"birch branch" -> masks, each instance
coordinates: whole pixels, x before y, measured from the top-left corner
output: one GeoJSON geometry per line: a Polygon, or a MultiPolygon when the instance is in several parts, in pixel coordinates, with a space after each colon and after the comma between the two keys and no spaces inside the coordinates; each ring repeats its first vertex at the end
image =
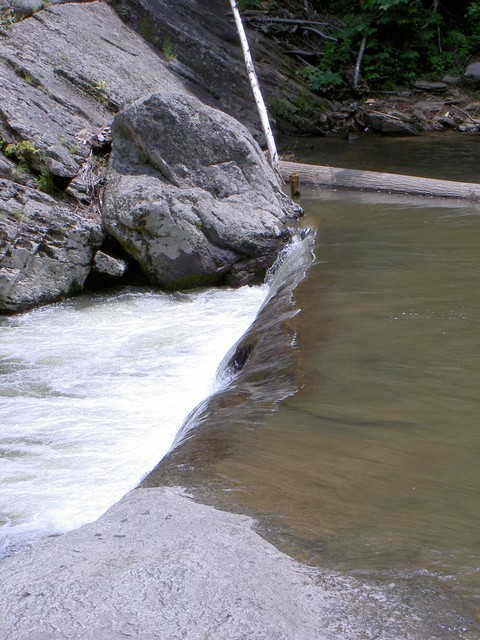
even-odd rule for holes
{"type": "Polygon", "coordinates": [[[274,138],[270,124],[268,115],[256,74],[248,42],[236,0],[230,0],[230,3],[241,43],[248,75],[261,121],[266,140],[272,167],[275,168],[279,160],[274,138]]]}
{"type": "Polygon", "coordinates": [[[359,84],[361,67],[362,62],[365,51],[367,40],[367,35],[363,35],[359,51],[357,58],[355,67],[355,71],[353,85],[354,89],[357,89],[359,84]]]}

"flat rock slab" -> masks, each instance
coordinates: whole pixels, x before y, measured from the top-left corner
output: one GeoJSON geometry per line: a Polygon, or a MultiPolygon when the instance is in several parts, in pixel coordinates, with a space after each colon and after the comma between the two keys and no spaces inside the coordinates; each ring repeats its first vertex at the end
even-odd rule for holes
{"type": "Polygon", "coordinates": [[[7,28],[1,40],[2,55],[0,61],[0,135],[6,143],[29,140],[44,154],[46,167],[55,175],[70,178],[76,175],[89,151],[81,142],[82,138],[88,138],[100,128],[110,123],[113,113],[129,102],[154,90],[181,88],[180,84],[142,38],[124,25],[115,12],[105,3],[92,2],[85,4],[53,5],[7,28]],[[2,131],[2,123],[9,125],[2,131]]]}
{"type": "Polygon", "coordinates": [[[299,564],[277,550],[253,531],[251,518],[227,513],[193,502],[179,489],[162,487],[132,491],[97,521],[72,532],[38,543],[28,550],[6,558],[1,565],[0,599],[2,606],[0,637],[12,640],[62,640],[68,638],[87,640],[153,639],[224,640],[283,640],[418,639],[447,637],[432,631],[438,620],[422,621],[413,606],[401,602],[390,585],[381,588],[364,584],[337,574],[322,574],[299,564]]]}

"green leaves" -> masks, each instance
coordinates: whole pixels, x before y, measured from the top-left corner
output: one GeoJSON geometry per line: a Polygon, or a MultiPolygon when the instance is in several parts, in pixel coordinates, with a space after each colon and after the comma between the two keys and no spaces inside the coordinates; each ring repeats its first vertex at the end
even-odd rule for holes
{"type": "Polygon", "coordinates": [[[36,157],[40,155],[40,152],[32,142],[27,140],[23,140],[16,144],[12,143],[7,145],[4,150],[5,155],[7,156],[16,158],[19,162],[24,162],[28,164],[32,164],[36,157]]]}
{"type": "Polygon", "coordinates": [[[475,0],[466,6],[464,16],[458,13],[455,17],[444,9],[441,3],[436,4],[429,0],[357,0],[351,3],[344,0],[326,0],[325,9],[341,20],[341,26],[336,34],[337,42],[324,45],[322,61],[318,67],[304,69],[301,74],[306,78],[311,89],[320,93],[327,93],[341,86],[342,78],[351,77],[356,64],[360,61],[362,77],[371,89],[390,89],[408,85],[414,79],[422,76],[434,79],[446,73],[459,74],[472,58],[480,55],[480,0],[475,0]],[[366,45],[359,55],[362,40],[366,45]]]}
{"type": "Polygon", "coordinates": [[[331,71],[331,69],[325,69],[323,70],[319,67],[308,67],[302,70],[301,74],[307,81],[309,89],[323,94],[343,84],[342,78],[340,74],[331,71]]]}
{"type": "Polygon", "coordinates": [[[364,9],[375,11],[377,10],[388,11],[397,6],[397,5],[406,4],[404,5],[413,4],[408,0],[366,0],[364,3],[364,9]]]}

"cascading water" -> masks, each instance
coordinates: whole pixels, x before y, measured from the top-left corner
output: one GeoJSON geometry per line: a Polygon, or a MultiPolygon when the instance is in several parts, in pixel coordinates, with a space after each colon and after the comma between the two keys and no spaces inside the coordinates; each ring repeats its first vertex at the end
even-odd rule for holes
{"type": "Polygon", "coordinates": [[[0,545],[4,550],[15,544],[38,536],[71,529],[96,518],[137,483],[167,452],[178,429],[188,412],[210,392],[220,359],[251,323],[266,293],[266,286],[236,289],[216,289],[177,294],[132,291],[108,296],[91,295],[0,320],[0,545]]]}
{"type": "Polygon", "coordinates": [[[145,478],[142,486],[151,486],[188,483],[199,472],[205,471],[216,458],[225,455],[224,436],[234,424],[244,422],[248,427],[276,408],[280,402],[298,390],[299,382],[294,360],[296,334],[291,322],[300,311],[294,300],[294,290],[303,279],[314,258],[315,233],[306,227],[281,253],[266,278],[267,288],[266,295],[254,321],[248,329],[226,354],[219,367],[212,395],[196,406],[177,433],[174,444],[169,454],[155,470],[145,478]]]}

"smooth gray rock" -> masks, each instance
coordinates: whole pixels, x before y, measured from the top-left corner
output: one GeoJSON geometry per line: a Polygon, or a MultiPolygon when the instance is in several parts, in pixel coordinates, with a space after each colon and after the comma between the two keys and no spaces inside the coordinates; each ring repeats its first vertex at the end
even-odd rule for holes
{"type": "Polygon", "coordinates": [[[130,105],[116,116],[112,125],[113,149],[110,169],[105,190],[103,214],[107,230],[137,262],[152,282],[166,288],[185,288],[219,281],[230,273],[230,284],[242,283],[252,279],[271,265],[278,252],[291,234],[286,223],[302,211],[280,190],[276,177],[259,148],[245,127],[228,115],[204,105],[195,98],[179,93],[156,93],[130,105]],[[239,277],[232,275],[232,267],[239,263],[246,268],[239,277]]]}
{"type": "Polygon", "coordinates": [[[475,62],[468,65],[464,72],[463,77],[467,83],[476,85],[480,84],[480,60],[479,62],[475,62]]]}
{"type": "Polygon", "coordinates": [[[410,136],[417,136],[421,131],[421,127],[420,123],[414,123],[400,117],[394,117],[387,113],[382,113],[365,110],[362,114],[361,118],[363,125],[369,127],[375,131],[387,135],[410,136]]]}
{"type": "Polygon", "coordinates": [[[75,206],[58,202],[49,195],[7,180],[0,180],[0,312],[18,312],[37,304],[53,301],[81,290],[90,270],[94,247],[101,243],[103,235],[100,217],[92,211],[89,217],[83,216],[75,206]]]}
{"type": "Polygon", "coordinates": [[[433,93],[444,92],[448,87],[447,83],[443,82],[435,82],[422,80],[418,80],[414,82],[414,88],[421,91],[429,92],[433,93]]]}
{"type": "Polygon", "coordinates": [[[422,593],[413,589],[407,597],[397,591],[394,584],[376,586],[334,573],[321,572],[298,563],[276,549],[252,530],[253,521],[248,517],[227,513],[193,502],[178,489],[156,488],[133,490],[96,522],[64,535],[35,544],[30,550],[9,557],[1,562],[0,599],[3,608],[0,620],[0,637],[10,640],[120,640],[128,637],[137,640],[345,640],[394,640],[446,639],[452,635],[447,621],[422,608],[422,593]]]}
{"type": "Polygon", "coordinates": [[[444,83],[450,87],[459,84],[461,81],[461,76],[447,74],[442,78],[442,82],[444,83]]]}

